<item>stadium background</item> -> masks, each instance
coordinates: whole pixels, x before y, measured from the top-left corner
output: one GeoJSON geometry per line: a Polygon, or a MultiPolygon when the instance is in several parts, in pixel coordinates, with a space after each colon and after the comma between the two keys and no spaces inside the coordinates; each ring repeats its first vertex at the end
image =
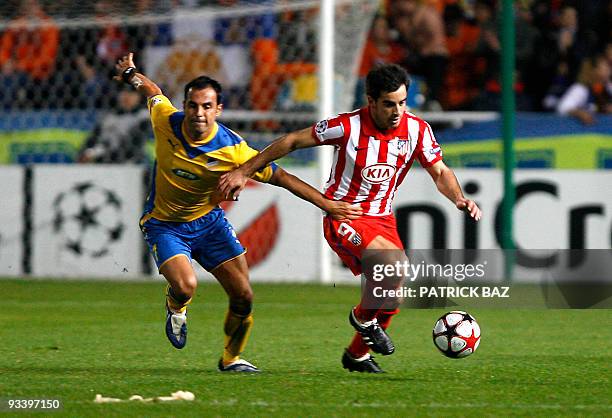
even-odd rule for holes
{"type": "MultiPolygon", "coordinates": [[[[153,157],[150,129],[143,132],[138,160],[127,144],[138,139],[116,135],[118,144],[104,148],[96,162],[107,164],[103,170],[94,164],[81,164],[87,142],[100,133],[97,128],[107,115],[122,112],[121,87],[109,80],[117,57],[134,50],[139,68],[157,82],[180,109],[183,83],[204,72],[220,80],[225,88],[223,122],[242,134],[257,149],[284,132],[313,124],[327,107],[332,113],[349,110],[363,101],[363,76],[369,67],[382,59],[411,66],[406,58],[421,52],[402,36],[403,1],[338,2],[333,27],[333,73],[322,71],[324,35],[317,2],[228,1],[212,2],[91,1],[77,4],[26,0],[3,3],[2,40],[2,113],[0,117],[0,166],[6,184],[14,189],[14,200],[3,206],[2,217],[12,220],[0,226],[0,273],[12,276],[78,276],[87,273],[100,277],[134,278],[152,274],[152,264],[141,244],[136,223],[147,188],[148,170],[153,157]],[[87,195],[109,193],[110,200],[87,195]],[[398,52],[385,55],[372,47],[398,52]],[[321,102],[331,97],[331,108],[321,102]],[[84,208],[93,215],[84,220],[84,208]],[[386,21],[381,30],[379,15],[386,21]]],[[[515,154],[517,169],[540,169],[529,175],[546,179],[557,176],[557,170],[592,170],[561,184],[564,194],[578,188],[577,179],[595,187],[603,216],[589,219],[587,243],[608,246],[610,193],[597,187],[608,174],[591,171],[612,168],[612,116],[599,114],[590,126],[568,116],[542,112],[545,100],[541,92],[556,91],[555,66],[563,62],[573,69],[607,47],[606,30],[584,23],[598,11],[606,13],[603,2],[591,5],[537,1],[515,4],[517,31],[515,154]],[[545,40],[565,30],[563,16],[567,8],[576,11],[578,29],[571,54],[555,53],[549,87],[534,89],[526,70],[537,63],[545,40]],[[532,49],[524,48],[523,36],[533,41],[532,49]]],[[[498,10],[492,1],[432,2],[419,5],[446,23],[449,62],[442,96],[432,99],[424,76],[415,72],[408,99],[412,110],[431,122],[450,166],[469,178],[473,169],[491,169],[480,176],[488,188],[499,190],[497,172],[503,165],[498,91],[494,85],[500,52],[494,57],[480,47],[456,49],[457,38],[467,44],[473,35],[452,35],[450,27],[458,9],[461,27],[481,35],[497,27],[500,17],[480,18],[483,9],[498,10]],[[457,72],[465,72],[463,87],[457,85],[457,72]],[[462,95],[473,100],[456,101],[462,95]]],[[[249,258],[255,280],[351,280],[319,238],[319,212],[275,188],[252,186],[241,204],[226,208],[250,252],[249,258]],[[327,273],[316,264],[334,264],[327,273]]],[[[525,248],[568,247],[566,204],[551,208],[556,228],[545,229],[543,219],[517,223],[515,232],[525,248]],[[550,235],[549,241],[536,237],[550,235]]],[[[417,219],[405,221],[407,230],[400,233],[412,237],[410,247],[429,248],[433,242],[448,242],[455,249],[462,245],[453,227],[441,241],[431,221],[427,228],[417,219]]],[[[316,168],[325,162],[315,149],[297,151],[281,163],[314,184],[320,184],[326,175],[316,168]]],[[[409,189],[399,195],[398,205],[426,205],[433,189],[416,169],[409,189]]],[[[499,248],[493,238],[496,224],[484,222],[479,248],[499,248]]],[[[486,212],[493,212],[502,196],[478,195],[486,212]]],[[[435,204],[458,226],[461,214],[453,214],[441,198],[435,204]]],[[[532,207],[522,205],[515,216],[523,217],[532,207]]],[[[147,119],[141,108],[133,117],[147,119]]],[[[547,204],[540,199],[531,205],[547,204]]]]}
{"type": "MultiPolygon", "coordinates": [[[[394,364],[397,376],[384,384],[407,399],[384,396],[382,401],[355,400],[335,390],[356,383],[338,372],[337,351],[304,340],[281,319],[300,321],[303,309],[311,311],[312,339],[341,341],[345,310],[356,295],[353,279],[321,242],[320,212],[282,190],[253,183],[226,212],[248,248],[259,311],[252,347],[265,369],[287,368],[287,375],[271,374],[259,381],[261,391],[253,393],[242,383],[245,399],[225,399],[211,388],[232,393],[232,382],[193,372],[213,367],[218,330],[225,302],[217,286],[203,282],[192,320],[193,352],[170,353],[160,329],[162,280],[145,250],[137,225],[148,184],[148,169],[152,156],[151,137],[144,142],[144,160],[132,161],[120,152],[98,164],[80,162],[83,147],[100,120],[118,110],[120,88],[109,80],[114,61],[127,51],[134,51],[139,68],[161,85],[180,109],[182,84],[202,71],[220,80],[226,91],[223,121],[258,149],[285,131],[310,125],[322,117],[320,83],[331,79],[332,112],[346,111],[359,104],[362,60],[376,15],[387,17],[389,45],[411,54],[396,25],[400,0],[336,1],[333,73],[321,74],[321,21],[319,1],[146,0],[48,1],[22,0],[0,2],[0,182],[4,187],[0,213],[0,292],[4,298],[2,323],[18,325],[1,349],[0,397],[56,395],[66,400],[66,414],[93,415],[199,414],[189,409],[90,409],[95,389],[116,396],[183,388],[183,380],[168,377],[163,364],[175,362],[208,412],[219,415],[284,414],[301,401],[307,414],[366,415],[378,407],[388,414],[465,415],[473,411],[496,415],[609,414],[609,330],[600,330],[610,312],[475,310],[485,329],[480,359],[466,365],[442,365],[426,335],[438,313],[418,312],[398,319],[397,341],[413,353],[400,353],[394,364]],[[465,385],[466,372],[479,389],[456,410],[442,400],[450,388],[465,385]],[[73,342],[75,329],[85,329],[89,355],[73,342]],[[575,344],[562,350],[552,342],[565,339],[572,332],[579,333],[575,344]],[[437,386],[440,366],[450,370],[446,385],[437,386]],[[323,278],[320,265],[331,259],[331,276],[323,278]],[[143,325],[126,326],[117,316],[132,317],[143,325]],[[542,381],[559,389],[555,394],[540,388],[542,381]],[[419,396],[412,398],[404,393],[409,384],[419,396]],[[132,335],[141,335],[148,345],[145,349],[132,335]],[[288,341],[289,348],[275,346],[278,341],[288,341]],[[513,374],[518,380],[494,378],[513,374]],[[123,302],[133,296],[133,308],[123,302]],[[499,401],[500,390],[510,396],[499,401]],[[88,384],[78,385],[90,373],[88,384]],[[107,358],[118,366],[108,368],[107,358]]],[[[612,245],[612,116],[598,113],[590,126],[545,106],[544,97],[559,99],[591,56],[609,50],[610,1],[571,2],[534,0],[516,2],[517,42],[515,141],[516,160],[515,183],[525,193],[515,206],[514,239],[524,249],[609,249],[612,245]],[[572,56],[550,53],[545,64],[540,59],[563,29],[562,9],[572,5],[578,21],[572,56]],[[556,71],[563,63],[575,69],[561,82],[556,71]],[[521,55],[521,35],[537,46],[521,55]],[[589,213],[577,227],[576,214],[589,213]]],[[[447,77],[444,91],[470,96],[460,104],[447,97],[432,101],[423,76],[415,73],[408,100],[413,111],[432,123],[448,164],[455,170],[468,195],[478,201],[486,214],[475,235],[468,232],[463,217],[438,195],[426,174],[415,166],[396,202],[402,236],[412,248],[501,248],[495,215],[503,199],[499,86],[495,86],[495,58],[487,53],[471,55],[448,36],[449,74],[478,75],[468,90],[455,91],[457,79],[447,77]]],[[[472,31],[497,30],[498,21],[477,22],[475,8],[500,7],[495,1],[423,1],[443,19],[458,19],[444,7],[459,8],[459,23],[472,31]]],[[[282,161],[284,167],[314,185],[322,182],[317,150],[304,150],[282,161]]],[[[364,380],[355,384],[366,393],[369,383],[364,380]]],[[[199,268],[198,275],[205,282],[211,278],[199,268]]]]}

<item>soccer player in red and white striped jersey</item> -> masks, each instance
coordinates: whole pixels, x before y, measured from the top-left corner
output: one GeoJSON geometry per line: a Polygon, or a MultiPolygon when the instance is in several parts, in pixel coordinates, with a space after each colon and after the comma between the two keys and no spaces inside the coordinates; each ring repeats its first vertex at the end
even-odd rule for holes
{"type": "MultiPolygon", "coordinates": [[[[396,223],[391,207],[397,189],[404,179],[415,159],[427,170],[440,192],[455,204],[458,209],[468,212],[473,219],[480,220],[481,211],[474,201],[465,198],[453,171],[443,163],[441,150],[428,123],[407,111],[406,101],[409,78],[405,70],[397,65],[385,65],[370,71],[366,79],[367,106],[350,113],[344,113],[319,122],[310,128],[290,133],[280,138],[239,168],[222,176],[218,187],[226,198],[236,197],[244,187],[248,178],[260,168],[296,149],[325,145],[334,146],[333,166],[323,193],[328,199],[347,202],[361,208],[363,216],[353,220],[338,220],[326,215],[323,222],[325,237],[332,248],[356,276],[363,272],[362,259],[364,250],[404,250],[397,232],[396,223]]],[[[391,319],[398,311],[396,306],[374,309],[363,301],[351,311],[349,320],[357,332],[342,359],[343,366],[351,371],[376,373],[382,371],[369,354],[369,350],[385,355],[393,353],[394,347],[386,331],[391,319]]]]}

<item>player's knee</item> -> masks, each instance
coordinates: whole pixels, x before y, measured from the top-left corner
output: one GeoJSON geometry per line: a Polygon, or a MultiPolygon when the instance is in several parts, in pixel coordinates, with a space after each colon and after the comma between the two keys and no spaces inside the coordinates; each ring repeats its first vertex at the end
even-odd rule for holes
{"type": "Polygon", "coordinates": [[[252,308],[253,298],[253,294],[252,289],[248,288],[246,289],[242,289],[230,298],[230,310],[235,313],[241,315],[247,315],[251,312],[252,308]]]}
{"type": "Polygon", "coordinates": [[[185,298],[191,298],[194,294],[197,287],[197,280],[195,276],[188,276],[178,281],[176,288],[173,285],[173,289],[177,296],[185,298]]]}
{"type": "Polygon", "coordinates": [[[236,298],[237,302],[244,305],[251,305],[253,301],[253,294],[252,289],[248,288],[246,289],[242,289],[238,294],[236,298]]]}

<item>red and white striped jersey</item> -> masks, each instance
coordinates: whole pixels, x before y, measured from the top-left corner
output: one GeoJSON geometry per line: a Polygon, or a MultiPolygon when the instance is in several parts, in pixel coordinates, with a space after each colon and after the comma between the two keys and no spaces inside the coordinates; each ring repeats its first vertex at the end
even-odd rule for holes
{"type": "Polygon", "coordinates": [[[349,113],[345,113],[319,122],[312,127],[312,136],[320,145],[333,145],[335,149],[331,172],[324,191],[325,196],[331,199],[360,204],[365,215],[380,216],[392,214],[391,205],[397,189],[404,179],[416,157],[424,168],[431,166],[442,158],[442,153],[429,124],[411,113],[405,112],[397,129],[383,132],[379,131],[372,120],[367,107],[349,113]]]}

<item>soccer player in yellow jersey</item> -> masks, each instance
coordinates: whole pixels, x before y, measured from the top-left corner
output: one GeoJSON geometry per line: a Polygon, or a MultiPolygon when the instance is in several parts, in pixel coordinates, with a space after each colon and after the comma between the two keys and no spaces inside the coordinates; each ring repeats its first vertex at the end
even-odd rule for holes
{"type": "MultiPolygon", "coordinates": [[[[215,120],[222,112],[222,86],[216,81],[206,76],[201,76],[189,82],[184,89],[183,112],[176,109],[155,83],[137,71],[131,53],[117,61],[115,79],[131,85],[139,92],[146,96],[155,138],[155,162],[150,193],[140,222],[141,228],[160,272],[168,282],[166,298],[166,335],[175,348],[183,348],[187,342],[186,311],[197,287],[197,281],[191,262],[192,258],[214,275],[229,297],[229,307],[224,324],[225,346],[217,367],[224,372],[258,372],[259,368],[239,357],[245,347],[253,324],[252,307],[253,294],[249,281],[245,252],[218,203],[223,200],[216,190],[219,177],[224,173],[238,167],[257,154],[239,135],[215,120]]],[[[253,179],[285,188],[317,206],[337,219],[353,219],[361,215],[361,210],[346,203],[328,200],[318,191],[273,163],[254,173],[253,179]]]]}

